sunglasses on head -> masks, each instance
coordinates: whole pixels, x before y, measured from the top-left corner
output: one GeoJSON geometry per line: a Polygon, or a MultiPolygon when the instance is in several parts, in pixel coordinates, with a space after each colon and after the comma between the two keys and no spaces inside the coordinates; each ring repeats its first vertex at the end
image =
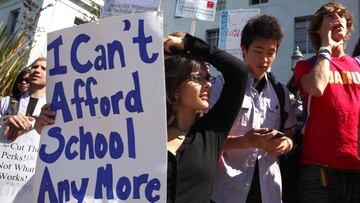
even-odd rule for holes
{"type": "Polygon", "coordinates": [[[18,81],[18,83],[22,83],[24,81],[27,83],[31,82],[29,81],[31,80],[27,77],[25,78],[20,78],[18,81]]]}

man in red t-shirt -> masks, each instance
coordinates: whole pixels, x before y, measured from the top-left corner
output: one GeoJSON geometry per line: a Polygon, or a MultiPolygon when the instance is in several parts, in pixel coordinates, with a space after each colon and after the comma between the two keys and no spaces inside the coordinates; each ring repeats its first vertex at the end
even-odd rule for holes
{"type": "Polygon", "coordinates": [[[323,5],[314,15],[309,28],[309,37],[314,48],[318,51],[316,56],[309,59],[298,62],[295,68],[295,82],[304,95],[308,117],[304,129],[303,151],[302,162],[303,166],[301,174],[299,189],[301,202],[360,202],[360,162],[358,148],[359,131],[360,85],[360,68],[355,59],[343,52],[352,28],[353,19],[348,9],[339,3],[332,2],[323,5]]]}

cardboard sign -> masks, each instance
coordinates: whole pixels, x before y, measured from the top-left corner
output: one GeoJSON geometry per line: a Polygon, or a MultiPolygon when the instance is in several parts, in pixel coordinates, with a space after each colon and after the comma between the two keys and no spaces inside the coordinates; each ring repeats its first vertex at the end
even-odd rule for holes
{"type": "Polygon", "coordinates": [[[214,21],[215,17],[216,10],[217,0],[178,0],[177,2],[175,16],[196,19],[206,21],[214,21]]]}
{"type": "Polygon", "coordinates": [[[218,47],[240,58],[242,57],[242,53],[240,47],[242,29],[248,21],[251,18],[255,16],[260,14],[260,9],[237,9],[235,10],[228,10],[222,11],[221,15],[219,35],[219,43],[218,47]]]}
{"type": "Polygon", "coordinates": [[[159,8],[160,4],[160,0],[104,0],[104,5],[101,11],[101,18],[103,18],[113,16],[117,16],[125,14],[144,13],[142,12],[153,11],[157,11],[159,8]]]}
{"type": "Polygon", "coordinates": [[[162,18],[153,12],[149,13],[106,18],[98,22],[86,24],[58,31],[48,34],[47,89],[47,101],[51,101],[52,109],[57,111],[56,123],[43,129],[41,137],[35,180],[35,202],[113,202],[166,202],[166,171],[167,159],[166,142],[167,138],[166,129],[165,95],[162,18]]]}
{"type": "Polygon", "coordinates": [[[40,136],[34,129],[24,134],[19,137],[14,141],[10,141],[2,136],[2,129],[5,125],[0,125],[0,195],[0,201],[5,203],[12,203],[10,202],[18,203],[22,202],[26,203],[29,202],[33,202],[33,194],[34,190],[33,185],[33,177],[35,170],[38,148],[39,144],[40,136]]]}

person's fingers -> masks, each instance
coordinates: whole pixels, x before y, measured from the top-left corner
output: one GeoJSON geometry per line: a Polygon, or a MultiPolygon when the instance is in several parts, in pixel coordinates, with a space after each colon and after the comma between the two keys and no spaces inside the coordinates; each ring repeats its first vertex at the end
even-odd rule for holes
{"type": "Polygon", "coordinates": [[[15,127],[18,128],[23,129],[27,129],[27,121],[25,121],[20,117],[15,117],[10,120],[14,121],[11,123],[14,124],[15,127]]]}
{"type": "Polygon", "coordinates": [[[10,127],[8,134],[8,139],[12,141],[14,141],[15,140],[17,136],[16,135],[16,129],[17,129],[19,128],[10,127]]]}
{"type": "Polygon", "coordinates": [[[43,125],[45,125],[54,124],[55,120],[51,119],[49,116],[41,114],[37,120],[40,120],[37,122],[39,122],[43,125]]]}
{"type": "Polygon", "coordinates": [[[19,124],[17,123],[13,116],[12,117],[8,117],[10,118],[6,120],[6,123],[11,126],[16,126],[14,127],[20,128],[19,124]]]}
{"type": "Polygon", "coordinates": [[[168,54],[172,53],[171,52],[170,47],[171,42],[170,44],[171,39],[168,37],[167,36],[164,40],[164,52],[168,54]]]}
{"type": "Polygon", "coordinates": [[[270,129],[268,128],[253,128],[253,130],[254,132],[263,134],[268,132],[270,129]]]}
{"type": "Polygon", "coordinates": [[[31,122],[29,121],[34,120],[34,118],[25,116],[18,116],[14,118],[16,119],[16,121],[20,127],[18,128],[25,130],[26,130],[32,127],[31,122]]]}
{"type": "Polygon", "coordinates": [[[15,140],[24,133],[24,131],[20,129],[14,128],[12,132],[11,139],[13,142],[15,140]]]}
{"type": "Polygon", "coordinates": [[[6,125],[3,131],[3,136],[8,139],[9,135],[9,133],[10,127],[7,125],[6,125]]]}
{"type": "Polygon", "coordinates": [[[273,139],[277,133],[279,131],[275,130],[271,130],[271,131],[264,134],[263,133],[263,138],[269,140],[273,139]]]}
{"type": "Polygon", "coordinates": [[[48,110],[43,113],[49,117],[51,117],[56,116],[56,112],[48,110]]]}
{"type": "Polygon", "coordinates": [[[41,111],[46,110],[50,110],[51,108],[51,104],[48,103],[44,105],[43,106],[41,109],[41,111]]]}
{"type": "Polygon", "coordinates": [[[30,121],[34,120],[34,118],[22,115],[14,115],[16,116],[12,116],[5,122],[11,126],[25,130],[26,130],[32,127],[32,125],[30,121]]]}

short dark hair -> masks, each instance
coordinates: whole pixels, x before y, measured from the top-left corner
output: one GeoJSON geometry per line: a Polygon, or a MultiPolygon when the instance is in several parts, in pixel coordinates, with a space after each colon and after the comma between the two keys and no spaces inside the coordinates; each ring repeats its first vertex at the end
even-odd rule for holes
{"type": "Polygon", "coordinates": [[[175,93],[182,83],[188,79],[192,72],[196,72],[202,69],[207,71],[207,66],[205,61],[187,54],[182,54],[180,55],[170,56],[165,59],[165,72],[166,94],[167,118],[168,122],[174,111],[173,105],[176,100],[175,97],[175,93]]]}
{"type": "Polygon", "coordinates": [[[279,47],[283,38],[284,34],[283,30],[281,26],[275,17],[264,14],[265,15],[261,15],[251,18],[247,23],[243,29],[241,37],[241,46],[242,46],[246,49],[248,49],[252,42],[256,39],[269,39],[276,40],[277,42],[277,48],[279,47]]]}
{"type": "Polygon", "coordinates": [[[315,50],[319,49],[321,45],[321,39],[317,31],[318,31],[321,26],[323,19],[324,16],[333,12],[337,12],[340,16],[344,16],[347,22],[347,32],[346,39],[344,40],[348,40],[350,36],[350,32],[352,31],[353,27],[353,18],[351,13],[350,12],[343,4],[334,2],[330,2],[321,6],[315,13],[312,17],[310,25],[308,31],[309,37],[311,41],[312,45],[315,50]]]}

